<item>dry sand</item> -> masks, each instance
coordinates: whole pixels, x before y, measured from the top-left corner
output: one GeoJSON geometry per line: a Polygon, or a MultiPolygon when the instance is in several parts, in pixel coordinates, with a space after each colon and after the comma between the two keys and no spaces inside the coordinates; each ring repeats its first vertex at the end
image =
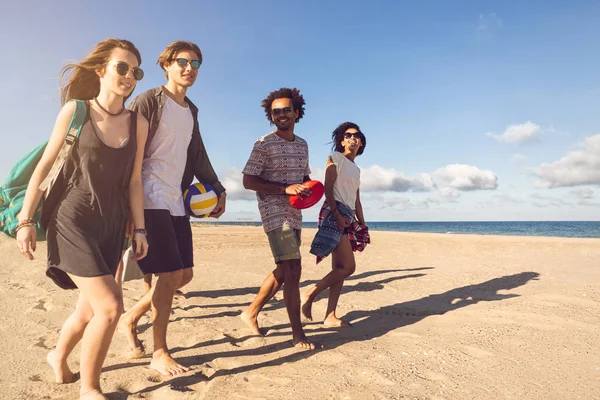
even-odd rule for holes
{"type": "MultiPolygon", "coordinates": [[[[146,367],[148,360],[128,360],[126,338],[117,332],[102,374],[103,388],[110,399],[555,399],[600,399],[600,239],[573,239],[372,232],[373,243],[357,257],[357,273],[346,281],[338,312],[355,325],[342,330],[326,329],[318,322],[305,324],[308,336],[318,344],[319,350],[299,352],[290,347],[290,330],[281,292],[267,305],[258,322],[269,330],[267,337],[252,337],[237,315],[251,301],[263,279],[274,268],[262,228],[248,227],[194,227],[195,257],[195,278],[176,301],[169,330],[169,343],[177,360],[195,369],[184,376],[166,381],[146,367]]],[[[0,237],[0,389],[0,399],[77,399],[79,384],[59,385],[52,383],[52,373],[44,361],[46,353],[55,345],[61,325],[74,306],[77,292],[61,290],[45,277],[45,244],[39,246],[36,260],[29,262],[22,258],[11,239],[0,237]]],[[[315,230],[303,231],[303,288],[315,282],[330,269],[329,259],[317,266],[307,250],[315,230]]],[[[142,292],[141,280],[125,284],[125,306],[129,308],[142,292]]],[[[148,317],[144,317],[140,327],[142,340],[151,348],[151,331],[148,317]]],[[[324,314],[327,299],[321,297],[314,305],[313,314],[317,322],[324,314]]],[[[71,369],[78,371],[79,346],[71,358],[71,369]]]]}

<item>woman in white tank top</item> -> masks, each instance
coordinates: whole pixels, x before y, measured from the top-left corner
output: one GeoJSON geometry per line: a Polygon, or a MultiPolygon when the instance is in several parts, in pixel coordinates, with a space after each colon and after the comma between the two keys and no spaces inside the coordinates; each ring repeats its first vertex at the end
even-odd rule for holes
{"type": "Polygon", "coordinates": [[[302,312],[305,318],[312,321],[311,304],[319,293],[329,288],[329,297],[327,310],[324,322],[325,326],[342,327],[351,326],[337,317],[335,312],[343,283],[346,278],[354,273],[356,264],[353,252],[355,248],[349,239],[348,230],[354,220],[358,220],[359,225],[365,227],[363,212],[359,194],[360,178],[360,170],[354,161],[357,156],[363,153],[366,145],[366,137],[360,130],[359,126],[351,122],[345,122],[337,127],[332,134],[333,146],[333,152],[329,157],[326,164],[325,189],[326,203],[324,209],[328,207],[335,220],[337,227],[342,233],[340,240],[332,251],[332,271],[302,295],[302,312]],[[352,210],[354,214],[353,221],[346,220],[337,206],[352,210]]]}

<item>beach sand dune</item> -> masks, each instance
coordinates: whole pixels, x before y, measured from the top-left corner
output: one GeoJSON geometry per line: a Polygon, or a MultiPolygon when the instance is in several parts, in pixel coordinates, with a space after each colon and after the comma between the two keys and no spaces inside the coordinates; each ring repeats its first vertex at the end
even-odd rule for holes
{"type": "MultiPolygon", "coordinates": [[[[326,298],[320,297],[313,306],[315,321],[305,325],[308,336],[319,346],[317,351],[296,352],[290,345],[291,333],[281,291],[265,308],[258,322],[269,331],[265,337],[252,337],[237,315],[254,297],[262,280],[274,266],[262,228],[250,227],[194,227],[195,279],[175,301],[167,339],[176,359],[194,368],[187,375],[166,381],[146,367],[149,359],[131,359],[124,335],[116,333],[102,376],[103,388],[110,399],[547,399],[600,399],[600,239],[578,239],[372,232],[372,244],[357,256],[357,271],[345,284],[337,313],[353,324],[352,328],[335,330],[318,323],[325,313],[326,298]]],[[[78,384],[59,385],[52,383],[52,376],[44,355],[55,345],[61,325],[73,308],[78,292],[58,289],[45,275],[45,244],[39,244],[34,262],[24,260],[11,239],[0,237],[0,399],[77,399],[78,384]]],[[[317,266],[307,250],[315,230],[303,230],[303,289],[316,281],[330,269],[329,258],[317,266]]],[[[129,307],[143,294],[140,280],[124,284],[125,307],[129,307]]],[[[140,336],[148,348],[152,347],[149,314],[141,320],[140,336]]],[[[78,371],[79,346],[71,358],[71,369],[78,371]]]]}

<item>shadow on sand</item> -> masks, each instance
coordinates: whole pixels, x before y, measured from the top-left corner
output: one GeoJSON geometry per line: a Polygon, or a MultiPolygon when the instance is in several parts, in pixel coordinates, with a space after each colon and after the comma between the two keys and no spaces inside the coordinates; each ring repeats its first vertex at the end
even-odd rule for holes
{"type": "MultiPolygon", "coordinates": [[[[418,274],[400,275],[373,282],[363,282],[353,285],[344,285],[342,289],[342,294],[354,292],[369,292],[384,289],[384,284],[399,280],[425,276],[426,274],[420,273],[418,274]]],[[[185,319],[206,319],[227,316],[235,316],[240,314],[240,309],[248,306],[250,302],[245,303],[236,303],[212,305],[207,306],[203,305],[193,305],[181,308],[186,311],[195,309],[223,307],[234,308],[234,310],[221,312],[212,314],[202,315],[191,317],[188,316],[175,318],[172,322],[174,322],[185,319]]],[[[285,307],[284,301],[273,298],[263,309],[263,311],[274,311],[285,307]]],[[[383,271],[372,271],[367,275],[372,277],[376,273],[380,274],[394,272],[404,270],[387,270],[383,271]]],[[[301,288],[316,284],[318,281],[307,281],[301,284],[301,288]]],[[[327,296],[327,291],[323,291],[316,300],[327,296]]],[[[252,294],[256,295],[259,288],[245,288],[238,290],[243,291],[247,289],[256,289],[252,294]]],[[[351,279],[346,279],[345,283],[354,280],[363,279],[361,276],[351,279]]],[[[143,332],[148,327],[141,327],[139,332],[143,332]]]]}
{"type": "MultiPolygon", "coordinates": [[[[457,288],[442,293],[430,295],[419,299],[386,306],[370,311],[352,311],[343,318],[351,322],[355,328],[349,329],[324,328],[309,336],[310,340],[319,346],[323,346],[324,350],[302,351],[261,363],[242,366],[230,369],[222,369],[217,371],[209,378],[198,372],[153,385],[141,390],[137,394],[150,392],[168,386],[176,390],[190,390],[188,386],[217,377],[253,371],[268,366],[276,366],[308,358],[320,351],[332,350],[350,341],[368,341],[382,336],[393,330],[416,323],[432,315],[443,315],[449,312],[485,301],[499,301],[519,297],[517,294],[500,294],[499,291],[515,289],[539,278],[539,274],[535,272],[524,272],[517,274],[505,276],[480,283],[457,288]]],[[[291,343],[287,340],[267,346],[245,350],[237,350],[177,358],[178,362],[190,366],[196,366],[219,358],[264,355],[289,348],[291,343]]],[[[222,342],[242,341],[252,336],[237,339],[226,337],[218,341],[211,341],[199,343],[191,347],[173,349],[173,354],[222,342]]],[[[125,368],[133,365],[129,363],[105,367],[103,371],[125,368]]],[[[290,333],[286,331],[268,335],[269,337],[284,336],[289,337],[290,333]]],[[[108,397],[112,399],[120,399],[120,393],[114,393],[108,397]]],[[[270,327],[271,330],[284,328],[289,325],[283,324],[276,327],[270,327]]]]}

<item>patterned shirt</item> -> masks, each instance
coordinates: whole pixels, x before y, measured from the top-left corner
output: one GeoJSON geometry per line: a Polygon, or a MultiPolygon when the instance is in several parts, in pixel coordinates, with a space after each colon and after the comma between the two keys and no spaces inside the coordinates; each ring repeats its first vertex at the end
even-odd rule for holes
{"type": "MultiPolygon", "coordinates": [[[[289,142],[278,136],[274,131],[260,138],[255,142],[252,152],[242,172],[243,174],[257,176],[268,181],[285,184],[293,184],[302,183],[304,177],[310,174],[307,142],[303,139],[296,135],[294,140],[289,142]]],[[[289,206],[289,195],[279,194],[266,194],[257,192],[257,199],[264,230],[268,232],[281,227],[286,224],[295,229],[302,229],[302,215],[300,210],[289,206]]]]}

